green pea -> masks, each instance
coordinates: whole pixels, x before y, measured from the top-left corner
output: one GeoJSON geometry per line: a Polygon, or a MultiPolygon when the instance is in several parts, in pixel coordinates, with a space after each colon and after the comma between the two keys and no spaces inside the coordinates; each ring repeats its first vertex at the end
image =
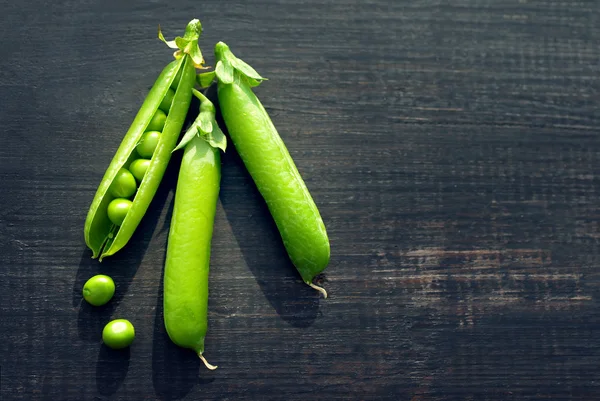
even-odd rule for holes
{"type": "Polygon", "coordinates": [[[123,198],[116,198],[109,203],[107,211],[108,216],[111,222],[117,226],[121,226],[127,214],[130,209],[133,202],[127,199],[123,198]]]}
{"type": "Polygon", "coordinates": [[[131,322],[125,319],[117,319],[108,323],[104,328],[102,334],[102,339],[105,345],[113,349],[122,349],[131,345],[135,338],[135,331],[131,322]]]}
{"type": "Polygon", "coordinates": [[[135,159],[130,165],[130,170],[134,177],[140,182],[141,182],[144,177],[147,170],[151,163],[151,160],[147,159],[135,159]]]}
{"type": "Polygon", "coordinates": [[[143,134],[141,139],[136,148],[138,154],[144,158],[151,158],[160,140],[161,132],[157,131],[148,131],[143,134]]]}
{"type": "Polygon", "coordinates": [[[115,284],[111,277],[104,275],[97,275],[92,277],[85,283],[82,291],[84,299],[90,304],[94,306],[100,306],[106,304],[113,296],[115,292],[115,284]]]}
{"type": "Polygon", "coordinates": [[[109,189],[110,194],[114,197],[121,198],[128,198],[132,196],[135,192],[137,188],[137,185],[134,177],[130,171],[124,168],[121,168],[114,179],[109,189]]]}
{"type": "Polygon", "coordinates": [[[173,101],[175,95],[175,91],[173,89],[169,89],[167,92],[160,105],[159,108],[167,114],[168,114],[173,101]]]}
{"type": "Polygon", "coordinates": [[[158,109],[150,121],[146,129],[146,131],[158,131],[162,132],[166,122],[167,116],[162,110],[158,109]]]}
{"type": "Polygon", "coordinates": [[[253,92],[251,87],[264,79],[251,67],[241,60],[236,58],[225,43],[219,42],[215,47],[215,58],[218,66],[215,71],[218,82],[218,96],[220,109],[231,139],[242,160],[267,204],[277,226],[288,255],[306,284],[320,291],[326,296],[324,289],[312,283],[313,278],[327,267],[330,257],[330,245],[325,226],[318,209],[285,145],[260,101],[253,92]]]}

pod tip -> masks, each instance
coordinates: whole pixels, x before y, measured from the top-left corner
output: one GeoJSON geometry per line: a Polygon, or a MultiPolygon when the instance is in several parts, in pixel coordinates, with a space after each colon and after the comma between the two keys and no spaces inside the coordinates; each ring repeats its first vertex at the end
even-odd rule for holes
{"type": "Polygon", "coordinates": [[[207,368],[210,370],[214,370],[217,369],[218,366],[213,365],[208,362],[202,354],[202,353],[199,352],[198,355],[199,357],[202,361],[206,367],[207,368]]]}
{"type": "Polygon", "coordinates": [[[318,291],[323,294],[324,298],[327,298],[328,296],[327,291],[322,287],[321,287],[309,282],[310,283],[307,283],[310,287],[318,291]]]}

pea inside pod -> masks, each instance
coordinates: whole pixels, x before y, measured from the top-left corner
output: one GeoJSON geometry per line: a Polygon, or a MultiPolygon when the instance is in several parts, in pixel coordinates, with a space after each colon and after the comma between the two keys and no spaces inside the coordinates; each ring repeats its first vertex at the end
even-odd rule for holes
{"type": "Polygon", "coordinates": [[[151,158],[160,140],[161,132],[157,131],[148,131],[143,134],[141,139],[136,148],[139,155],[143,158],[151,158]]]}
{"type": "Polygon", "coordinates": [[[135,159],[130,165],[130,170],[133,176],[140,182],[142,181],[149,166],[151,161],[148,159],[135,159]]]}
{"type": "Polygon", "coordinates": [[[113,224],[117,226],[121,226],[123,222],[133,203],[129,200],[124,198],[114,198],[109,204],[107,209],[107,213],[110,220],[113,224]]]}
{"type": "MultiPolygon", "coordinates": [[[[86,243],[92,251],[92,257],[102,259],[115,253],[125,246],[138,226],[154,196],[165,171],[185,120],[191,99],[191,92],[195,79],[195,68],[204,63],[197,43],[202,30],[200,21],[193,20],[188,24],[184,37],[176,43],[164,41],[171,47],[181,46],[176,54],[176,59],[165,67],[148,94],[107,169],[94,197],[85,222],[84,233],[86,243]],[[139,182],[134,195],[128,199],[116,197],[122,193],[109,191],[120,171],[127,166],[139,182]],[[159,132],[158,138],[154,137],[155,146],[143,146],[144,158],[134,150],[141,144],[144,133],[149,131],[159,132]],[[132,202],[123,215],[123,208],[117,208],[112,202],[116,199],[125,199],[132,202]],[[171,102],[167,115],[159,106],[171,102]],[[178,84],[173,86],[176,76],[180,76],[178,84]],[[113,213],[109,213],[109,208],[112,203],[113,213]],[[167,100],[172,93],[172,100],[167,100]],[[136,162],[141,159],[148,161],[136,162]]],[[[119,201],[121,206],[127,202],[119,201]]],[[[164,39],[160,33],[159,38],[164,39]]]]}
{"type": "MultiPolygon", "coordinates": [[[[160,109],[157,109],[156,111],[146,128],[147,131],[162,131],[166,123],[167,118],[167,114],[160,109]]],[[[164,95],[163,99],[161,100],[161,104],[166,97],[169,92],[167,91],[164,95]]],[[[160,103],[159,106],[160,108],[160,103]]]]}
{"type": "Polygon", "coordinates": [[[134,195],[134,194],[137,189],[137,184],[134,175],[128,170],[122,167],[117,174],[110,187],[110,194],[117,198],[128,198],[134,195]]]}
{"type": "Polygon", "coordinates": [[[164,113],[168,114],[174,98],[175,92],[173,89],[169,89],[159,107],[164,113]]]}

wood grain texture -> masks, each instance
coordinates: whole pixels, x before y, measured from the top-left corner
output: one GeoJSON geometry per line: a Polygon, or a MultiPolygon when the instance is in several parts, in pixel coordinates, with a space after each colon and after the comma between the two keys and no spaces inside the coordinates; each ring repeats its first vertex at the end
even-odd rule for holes
{"type": "Polygon", "coordinates": [[[3,129],[0,151],[0,336],[0,381],[2,400],[178,400],[183,399],[256,400],[345,399],[368,400],[600,400],[600,140],[598,131],[600,10],[596,1],[520,0],[394,0],[282,0],[182,2],[60,1],[34,0],[26,3],[0,1],[0,119],[3,129]],[[193,16],[202,19],[205,31],[202,43],[209,64],[213,63],[212,45],[221,39],[269,80],[256,90],[286,143],[321,212],[331,239],[332,259],[323,281],[332,298],[324,301],[303,284],[290,263],[262,199],[232,148],[223,158],[223,179],[214,232],[206,356],[220,368],[212,373],[203,369],[194,354],[171,345],[162,324],[161,278],[177,171],[173,163],[152,205],[127,248],[101,264],[92,260],[83,240],[83,222],[98,183],[150,86],[171,55],[155,37],[158,23],[169,38],[179,33],[193,16]],[[133,321],[138,337],[129,352],[113,353],[100,344],[101,329],[109,319],[124,317],[133,321]],[[96,272],[112,275],[118,285],[115,300],[101,309],[81,304],[80,287],[96,272]]]}

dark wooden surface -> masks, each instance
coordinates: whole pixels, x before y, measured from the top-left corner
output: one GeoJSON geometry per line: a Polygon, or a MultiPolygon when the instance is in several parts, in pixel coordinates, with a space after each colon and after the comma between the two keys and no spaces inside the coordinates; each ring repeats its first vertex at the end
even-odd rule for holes
{"type": "Polygon", "coordinates": [[[178,399],[261,400],[351,399],[362,400],[600,400],[600,112],[600,8],[596,1],[480,0],[178,1],[37,1],[0,3],[0,118],[2,128],[0,152],[0,383],[3,400],[174,400],[178,399]],[[221,368],[211,373],[202,367],[194,354],[171,345],[162,324],[161,278],[177,169],[172,165],[150,209],[127,248],[101,264],[91,259],[83,240],[83,222],[98,183],[150,86],[172,55],[155,37],[159,22],[168,38],[180,33],[193,16],[201,19],[206,30],[202,43],[209,64],[213,64],[212,47],[219,39],[229,43],[233,51],[270,79],[257,89],[320,207],[330,235],[333,256],[323,281],[331,296],[327,301],[303,285],[289,261],[263,202],[233,149],[224,156],[222,186],[214,230],[207,358],[221,368]],[[130,318],[138,335],[129,352],[113,352],[100,345],[100,331],[109,318],[130,318]],[[108,306],[95,309],[82,304],[80,293],[84,281],[96,272],[115,277],[118,294],[108,306]]]}

